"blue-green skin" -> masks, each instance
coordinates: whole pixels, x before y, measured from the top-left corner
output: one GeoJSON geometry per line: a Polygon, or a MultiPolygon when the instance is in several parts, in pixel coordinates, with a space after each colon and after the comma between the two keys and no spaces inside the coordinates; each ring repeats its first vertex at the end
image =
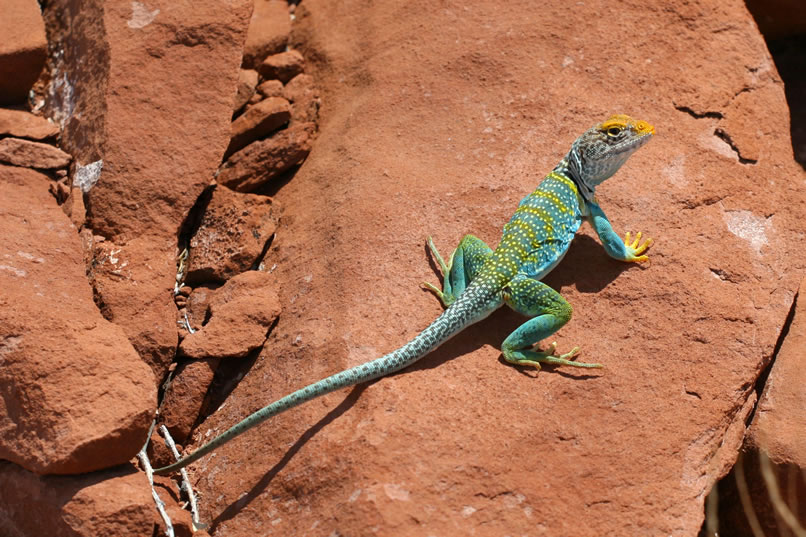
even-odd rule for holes
{"type": "Polygon", "coordinates": [[[554,356],[554,343],[547,352],[535,350],[534,345],[559,330],[571,317],[572,307],[559,293],[539,280],[551,271],[565,255],[576,232],[585,218],[591,223],[610,257],[624,261],[645,261],[647,256],[640,256],[650,246],[651,240],[639,245],[640,233],[632,244],[628,236],[624,242],[615,232],[605,214],[595,202],[592,193],[596,185],[614,173],[627,157],[651,136],[632,147],[612,169],[589,178],[573,168],[584,168],[574,151],[593,130],[606,122],[582,134],[567,157],[542,181],[536,190],[524,198],[503,231],[502,239],[495,251],[473,235],[465,235],[447,265],[429,238],[428,243],[445,276],[442,291],[429,284],[424,284],[436,293],[448,309],[410,342],[383,357],[343,371],[305,387],[255,412],[191,454],[171,465],[153,471],[157,474],[166,474],[183,467],[273,416],[327,393],[384,376],[409,366],[470,325],[481,320],[505,304],[530,318],[504,340],[501,353],[508,362],[518,365],[537,367],[545,363],[587,368],[601,368],[600,364],[569,361],[578,352],[578,348],[560,356],[554,356]],[[591,196],[581,195],[578,185],[582,185],[591,196]]]}

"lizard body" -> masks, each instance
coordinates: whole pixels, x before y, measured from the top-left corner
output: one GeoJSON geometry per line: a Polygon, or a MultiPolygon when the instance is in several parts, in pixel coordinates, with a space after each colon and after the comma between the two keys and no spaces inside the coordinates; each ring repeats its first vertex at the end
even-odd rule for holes
{"type": "Polygon", "coordinates": [[[495,251],[473,235],[466,235],[446,264],[429,237],[428,244],[443,273],[443,289],[424,284],[436,294],[447,308],[442,314],[411,341],[381,358],[347,369],[300,389],[260,409],[189,455],[170,465],[154,470],[155,474],[165,474],[182,468],[271,417],[319,396],[396,372],[412,364],[467,327],[481,320],[505,304],[530,318],[502,343],[502,355],[511,364],[540,368],[540,362],[577,367],[598,368],[599,364],[576,362],[571,360],[578,352],[578,348],[557,357],[554,353],[556,344],[552,343],[547,351],[535,350],[534,345],[560,329],[571,317],[572,308],[559,293],[539,281],[561,261],[583,220],[591,222],[609,256],[628,262],[640,262],[648,259],[644,253],[652,243],[651,238],[642,243],[640,232],[633,241],[628,233],[622,242],[593,196],[596,186],[614,174],[633,152],[646,143],[655,133],[653,126],[625,115],[615,115],[588,130],[577,139],[566,156],[532,193],[526,196],[504,228],[501,241],[495,251]]]}

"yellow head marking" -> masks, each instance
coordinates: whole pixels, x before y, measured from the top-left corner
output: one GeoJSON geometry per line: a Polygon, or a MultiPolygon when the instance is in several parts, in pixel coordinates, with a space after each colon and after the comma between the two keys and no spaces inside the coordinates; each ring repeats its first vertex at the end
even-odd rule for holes
{"type": "Polygon", "coordinates": [[[617,134],[624,129],[629,127],[633,129],[639,134],[655,134],[655,130],[653,126],[644,121],[634,119],[627,115],[622,114],[618,114],[610,117],[600,124],[600,128],[603,132],[617,134]]]}

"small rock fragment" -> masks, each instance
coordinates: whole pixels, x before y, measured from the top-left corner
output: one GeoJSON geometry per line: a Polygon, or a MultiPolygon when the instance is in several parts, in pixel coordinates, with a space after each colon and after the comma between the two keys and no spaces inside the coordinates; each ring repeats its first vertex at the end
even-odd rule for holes
{"type": "MultiPolygon", "coordinates": [[[[176,461],[175,457],[166,443],[164,438],[155,427],[152,431],[151,437],[147,449],[147,455],[153,468],[165,466],[176,461]]],[[[154,476],[155,481],[162,476],[154,476]]],[[[177,446],[177,449],[181,450],[181,447],[177,446]]]]}
{"type": "Polygon", "coordinates": [[[231,138],[229,146],[226,152],[226,157],[257,139],[264,137],[288,122],[291,116],[289,102],[280,97],[273,97],[262,101],[252,106],[231,124],[231,138]]]}
{"type": "Polygon", "coordinates": [[[71,155],[59,149],[48,144],[15,138],[2,138],[0,142],[0,161],[18,166],[42,169],[54,169],[68,166],[72,159],[71,155]]]}
{"type": "Polygon", "coordinates": [[[221,285],[219,284],[202,284],[193,289],[188,297],[187,302],[186,311],[190,325],[194,331],[200,330],[209,319],[210,301],[214,293],[221,285]]]}
{"type": "Polygon", "coordinates": [[[283,89],[283,95],[288,101],[292,103],[292,120],[296,122],[317,122],[320,103],[319,95],[312,76],[307,74],[302,73],[290,80],[283,89]]]}
{"type": "Polygon", "coordinates": [[[315,130],[315,125],[311,123],[298,123],[277,133],[270,138],[254,142],[243,149],[233,154],[220,170],[217,179],[219,183],[239,192],[246,192],[253,191],[303,161],[310,152],[312,135],[315,130]]]}
{"type": "Polygon", "coordinates": [[[248,271],[234,277],[215,292],[211,300],[211,316],[209,322],[200,330],[187,336],[180,345],[180,351],[186,356],[193,358],[240,358],[262,345],[266,338],[268,330],[281,311],[275,287],[275,279],[273,275],[262,271],[248,271]]]}
{"type": "Polygon", "coordinates": [[[267,55],[282,52],[286,48],[289,38],[291,27],[287,1],[283,0],[255,0],[254,8],[248,31],[243,54],[243,64],[245,68],[255,68],[267,55]]]}
{"type": "Polygon", "coordinates": [[[257,71],[250,69],[241,69],[239,72],[239,79],[233,107],[233,112],[238,112],[250,99],[255,94],[255,90],[258,82],[258,75],[257,71]]]}
{"type": "Polygon", "coordinates": [[[59,133],[59,127],[55,124],[42,117],[23,110],[5,109],[0,109],[0,137],[10,136],[19,138],[23,138],[40,141],[48,139],[55,138],[59,133]]]}
{"type": "Polygon", "coordinates": [[[275,232],[276,225],[272,210],[271,199],[264,196],[238,193],[219,185],[215,190],[202,218],[201,224],[191,240],[186,282],[191,285],[207,282],[223,282],[235,275],[248,270],[258,262],[267,242],[275,232]]]}
{"type": "Polygon", "coordinates": [[[283,96],[284,88],[283,84],[278,80],[266,80],[257,86],[257,91],[261,94],[266,97],[279,97],[283,96]]]}
{"type": "Polygon", "coordinates": [[[184,444],[189,436],[202,408],[207,391],[213,379],[220,360],[219,358],[204,358],[206,359],[187,361],[179,365],[163,400],[160,414],[163,422],[176,442],[184,444]]]}
{"type": "Polygon", "coordinates": [[[280,53],[269,56],[262,62],[258,68],[260,75],[265,79],[276,79],[285,83],[304,71],[304,58],[298,51],[292,50],[280,53]]]}
{"type": "Polygon", "coordinates": [[[787,464],[794,465],[802,471],[806,468],[806,437],[802,426],[806,423],[806,392],[803,387],[806,380],[806,307],[806,278],[801,283],[797,296],[793,317],[786,336],[781,345],[758,404],[756,413],[749,428],[747,440],[748,447],[767,453],[774,464],[782,467],[787,464]]]}

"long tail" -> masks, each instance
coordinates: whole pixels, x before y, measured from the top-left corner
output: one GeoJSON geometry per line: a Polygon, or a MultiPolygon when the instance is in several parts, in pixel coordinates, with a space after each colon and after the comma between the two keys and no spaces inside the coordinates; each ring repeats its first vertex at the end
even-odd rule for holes
{"type": "Polygon", "coordinates": [[[459,299],[418,335],[408,343],[393,352],[374,360],[340,372],[298,390],[266,406],[252,414],[192,453],[169,465],[154,470],[154,474],[167,474],[182,468],[204,456],[234,438],[274,416],[308,401],[336,390],[369,381],[398,371],[414,363],[432,351],[468,326],[480,320],[490,313],[478,307],[477,294],[468,288],[459,299]]]}

